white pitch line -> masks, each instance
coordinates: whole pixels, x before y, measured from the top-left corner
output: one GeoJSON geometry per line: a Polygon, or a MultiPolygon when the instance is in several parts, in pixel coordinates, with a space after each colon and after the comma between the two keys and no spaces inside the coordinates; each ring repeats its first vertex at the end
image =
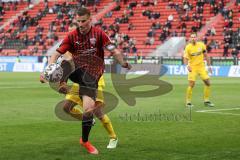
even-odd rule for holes
{"type": "Polygon", "coordinates": [[[240,108],[229,108],[227,109],[222,109],[208,110],[200,110],[195,112],[211,112],[222,111],[235,110],[240,110],[240,108]]]}
{"type": "Polygon", "coordinates": [[[204,113],[210,113],[215,114],[228,115],[240,116],[240,114],[229,113],[219,112],[201,112],[204,113]]]}
{"type": "Polygon", "coordinates": [[[219,112],[220,111],[227,111],[236,110],[240,110],[240,108],[230,108],[226,109],[222,109],[208,110],[200,110],[195,112],[207,113],[220,114],[225,115],[229,115],[240,116],[240,114],[231,113],[219,112]]]}

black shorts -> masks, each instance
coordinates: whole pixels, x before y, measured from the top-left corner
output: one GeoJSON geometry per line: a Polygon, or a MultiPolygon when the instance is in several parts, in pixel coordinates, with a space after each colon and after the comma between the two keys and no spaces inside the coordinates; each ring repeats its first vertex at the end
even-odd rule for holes
{"type": "Polygon", "coordinates": [[[77,83],[80,85],[79,90],[79,96],[82,97],[84,95],[91,97],[94,101],[96,100],[98,84],[98,80],[85,71],[81,69],[76,69],[69,77],[69,78],[72,82],[77,83]]]}

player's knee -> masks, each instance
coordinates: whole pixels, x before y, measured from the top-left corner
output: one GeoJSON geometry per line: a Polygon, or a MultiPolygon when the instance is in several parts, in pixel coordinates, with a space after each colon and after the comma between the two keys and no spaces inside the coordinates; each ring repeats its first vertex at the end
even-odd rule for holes
{"type": "Polygon", "coordinates": [[[189,86],[192,88],[195,86],[195,82],[189,82],[189,86]]]}
{"type": "Polygon", "coordinates": [[[206,86],[210,86],[211,85],[209,79],[205,80],[204,81],[204,82],[206,86]]]}
{"type": "Polygon", "coordinates": [[[85,110],[83,114],[83,116],[88,117],[93,117],[93,111],[92,110],[90,111],[85,110]]]}
{"type": "Polygon", "coordinates": [[[94,110],[94,109],[90,107],[91,108],[85,108],[84,113],[88,114],[92,114],[94,110]]]}
{"type": "Polygon", "coordinates": [[[93,104],[94,105],[89,104],[88,105],[83,107],[84,108],[84,112],[87,114],[88,113],[93,113],[93,112],[95,109],[95,105],[93,104]]]}
{"type": "Polygon", "coordinates": [[[211,85],[210,82],[206,82],[205,85],[209,87],[211,85]]]}
{"type": "Polygon", "coordinates": [[[70,104],[67,100],[64,104],[63,109],[66,113],[70,113],[73,107],[71,104],[71,102],[70,104]]]}
{"type": "Polygon", "coordinates": [[[95,108],[95,103],[90,97],[84,96],[83,99],[83,108],[84,112],[88,113],[93,112],[93,111],[95,108]]]}
{"type": "Polygon", "coordinates": [[[64,105],[63,109],[66,113],[70,113],[70,111],[71,111],[69,106],[65,105],[64,105]]]}
{"type": "Polygon", "coordinates": [[[104,114],[95,114],[96,117],[100,120],[102,120],[104,116],[104,114]]]}
{"type": "Polygon", "coordinates": [[[94,115],[100,120],[103,118],[104,114],[101,108],[96,108],[94,111],[94,115]]]}

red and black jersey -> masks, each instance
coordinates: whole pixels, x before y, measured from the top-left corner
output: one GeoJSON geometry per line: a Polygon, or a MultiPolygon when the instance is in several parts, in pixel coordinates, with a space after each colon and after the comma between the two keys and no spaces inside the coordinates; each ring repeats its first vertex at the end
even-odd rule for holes
{"type": "Polygon", "coordinates": [[[100,29],[95,27],[91,27],[90,31],[86,34],[85,35],[81,34],[78,28],[69,33],[68,34],[64,39],[61,44],[57,50],[59,53],[63,54],[67,52],[68,51],[72,53],[74,63],[76,68],[80,68],[85,70],[86,71],[90,74],[98,78],[103,74],[104,66],[104,48],[112,42],[110,40],[106,33],[100,29]]]}

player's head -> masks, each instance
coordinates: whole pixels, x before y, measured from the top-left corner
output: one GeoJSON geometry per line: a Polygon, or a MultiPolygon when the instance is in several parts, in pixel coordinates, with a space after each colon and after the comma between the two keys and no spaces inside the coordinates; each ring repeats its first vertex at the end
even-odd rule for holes
{"type": "Polygon", "coordinates": [[[194,44],[196,43],[197,39],[197,35],[194,31],[194,33],[191,33],[190,38],[190,42],[194,44]]]}
{"type": "Polygon", "coordinates": [[[69,33],[70,32],[77,28],[78,26],[78,24],[76,23],[71,23],[68,28],[69,33]]]}
{"type": "Polygon", "coordinates": [[[79,29],[82,34],[85,34],[90,30],[91,26],[91,15],[90,10],[89,10],[86,8],[82,8],[84,7],[80,8],[77,12],[76,21],[78,25],[79,29]]]}

